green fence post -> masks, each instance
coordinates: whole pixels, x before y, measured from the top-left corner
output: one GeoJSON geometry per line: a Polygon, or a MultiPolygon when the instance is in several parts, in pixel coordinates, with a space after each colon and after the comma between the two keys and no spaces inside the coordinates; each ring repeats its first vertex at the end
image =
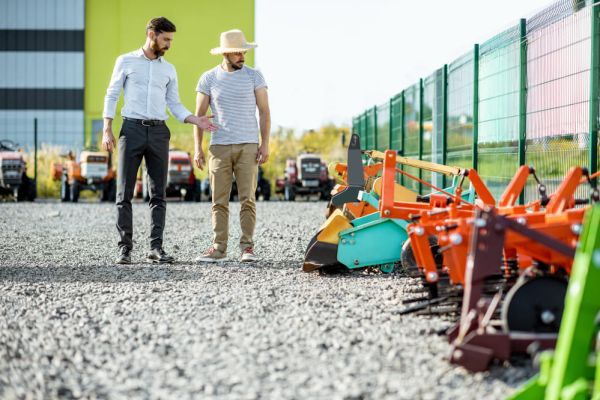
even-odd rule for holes
{"type": "MultiPolygon", "coordinates": [[[[527,42],[526,19],[520,19],[520,34],[519,81],[519,129],[518,152],[519,167],[525,165],[526,159],[525,160],[526,155],[525,151],[526,145],[526,129],[527,107],[527,42]]],[[[525,200],[525,194],[523,190],[519,197],[519,204],[524,204],[525,200]]]]}
{"type": "Polygon", "coordinates": [[[365,110],[364,113],[364,121],[365,135],[364,146],[365,149],[369,149],[370,144],[369,141],[369,114],[368,110],[365,110]]]}
{"type": "MultiPolygon", "coordinates": [[[[401,92],[401,143],[402,155],[406,154],[405,153],[405,92],[403,89],[401,92]]],[[[404,175],[401,175],[400,179],[401,185],[405,185],[405,180],[404,175]]]]}
{"type": "MultiPolygon", "coordinates": [[[[418,156],[419,160],[422,160],[423,156],[423,109],[424,99],[423,93],[424,83],[422,77],[419,81],[419,134],[418,147],[419,145],[418,156]]],[[[423,189],[421,181],[419,184],[419,194],[422,194],[423,189]]],[[[418,175],[419,179],[423,179],[422,176],[422,171],[423,170],[419,169],[419,173],[418,175]]]]}
{"type": "Polygon", "coordinates": [[[472,156],[472,165],[473,169],[477,170],[478,166],[478,139],[479,107],[479,44],[475,44],[473,52],[473,72],[474,76],[473,81],[473,133],[472,156]]]}
{"type": "Polygon", "coordinates": [[[378,145],[378,130],[377,111],[377,106],[373,106],[373,128],[374,126],[373,138],[374,144],[373,149],[378,150],[379,150],[378,145]]]}
{"type": "Polygon", "coordinates": [[[598,113],[599,101],[598,103],[599,90],[598,86],[599,82],[599,47],[600,42],[598,36],[600,31],[599,27],[600,21],[599,12],[600,14],[600,6],[596,4],[592,6],[591,19],[591,55],[590,78],[590,89],[589,132],[590,136],[589,159],[589,170],[591,174],[597,172],[598,142],[598,113]]]}
{"type": "Polygon", "coordinates": [[[389,110],[388,131],[388,148],[392,150],[392,146],[393,118],[393,96],[389,101],[389,105],[388,110],[389,110]]]}
{"type": "MultiPolygon", "coordinates": [[[[442,164],[446,165],[447,161],[447,124],[448,114],[447,110],[448,102],[448,66],[446,63],[443,68],[442,83],[442,164]]],[[[447,185],[446,179],[446,175],[442,175],[443,188],[447,185]]]]}

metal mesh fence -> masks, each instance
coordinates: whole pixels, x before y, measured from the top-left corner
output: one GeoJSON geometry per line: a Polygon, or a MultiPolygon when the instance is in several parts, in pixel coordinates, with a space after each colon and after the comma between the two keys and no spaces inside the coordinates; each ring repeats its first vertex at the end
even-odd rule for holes
{"type": "MultiPolygon", "coordinates": [[[[419,84],[416,84],[405,90],[404,97],[404,156],[412,158],[419,158],[420,150],[419,144],[420,140],[420,93],[419,84]]],[[[408,188],[418,193],[420,185],[416,181],[409,179],[403,177],[403,184],[408,188]]],[[[418,177],[420,176],[420,170],[412,167],[403,167],[403,170],[418,177]]]]}
{"type": "Polygon", "coordinates": [[[391,124],[390,128],[391,132],[391,139],[390,148],[401,152],[403,151],[402,144],[402,92],[392,98],[391,103],[391,124]]]}
{"type": "Polygon", "coordinates": [[[486,42],[480,47],[479,68],[479,109],[478,164],[478,172],[485,180],[494,196],[499,197],[514,173],[518,164],[519,110],[519,63],[520,51],[519,26],[515,26],[486,42]]]}
{"type": "MultiPolygon", "coordinates": [[[[436,80],[436,75],[433,74],[423,80],[423,84],[422,137],[421,141],[422,145],[422,159],[426,161],[433,161],[432,155],[434,139],[434,113],[438,110],[435,110],[436,80]]],[[[421,171],[421,178],[434,183],[435,174],[427,171],[421,171]]],[[[430,192],[429,188],[420,188],[425,192],[430,192]]]]}
{"type": "MultiPolygon", "coordinates": [[[[475,166],[494,195],[500,195],[520,165],[533,165],[551,193],[572,166],[588,166],[593,173],[598,169],[598,132],[600,61],[600,6],[588,0],[559,0],[540,12],[475,47],[473,51],[462,56],[396,95],[388,103],[365,111],[370,122],[377,113],[377,132],[367,123],[357,123],[361,135],[367,137],[371,147],[376,144],[379,149],[391,148],[402,151],[405,156],[463,167],[475,166]]],[[[421,177],[438,185],[442,184],[440,177],[411,168],[404,168],[407,172],[421,177]]],[[[538,196],[535,184],[529,184],[523,200],[530,201],[538,196]]],[[[403,184],[418,192],[421,185],[403,177],[403,184]]],[[[589,191],[583,186],[577,196],[584,197],[589,191]]]]}
{"type": "Polygon", "coordinates": [[[389,133],[390,125],[390,104],[391,103],[387,102],[377,107],[377,124],[376,145],[378,150],[384,151],[390,148],[390,137],[389,133]]]}
{"type": "MultiPolygon", "coordinates": [[[[580,8],[577,4],[562,2],[554,5],[552,15],[539,14],[528,21],[527,38],[527,80],[526,163],[535,167],[551,192],[559,185],[561,180],[571,166],[578,165],[587,165],[587,160],[589,145],[589,117],[591,41],[591,11],[589,7],[575,13],[572,11],[580,8]]],[[[535,185],[531,184],[527,187],[526,200],[532,200],[538,196],[535,185]]]]}
{"type": "Polygon", "coordinates": [[[377,128],[376,121],[376,109],[375,107],[368,110],[366,118],[367,118],[367,137],[368,149],[372,149],[376,147],[376,132],[377,128]]]}
{"type": "Polygon", "coordinates": [[[466,168],[471,167],[473,162],[472,158],[473,148],[473,82],[474,76],[473,53],[471,52],[459,58],[448,66],[447,97],[447,106],[448,112],[447,116],[446,161],[448,165],[466,168]]]}

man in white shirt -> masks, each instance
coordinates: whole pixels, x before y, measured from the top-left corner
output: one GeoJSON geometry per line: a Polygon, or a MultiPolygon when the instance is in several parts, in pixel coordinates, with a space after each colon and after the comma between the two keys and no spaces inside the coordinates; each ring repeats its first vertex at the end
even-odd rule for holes
{"type": "MultiPolygon", "coordinates": [[[[213,245],[195,260],[199,262],[216,262],[225,260],[228,240],[229,197],[232,185],[232,179],[235,174],[240,204],[240,225],[242,233],[239,243],[241,252],[240,260],[244,262],[256,261],[253,238],[256,217],[255,193],[257,181],[258,165],[267,161],[269,153],[270,114],[267,92],[267,85],[260,71],[244,65],[246,52],[257,46],[253,43],[248,43],[240,30],[231,30],[221,34],[219,47],[211,50],[212,55],[222,55],[223,59],[221,63],[201,76],[197,87],[196,116],[204,116],[209,106],[219,129],[212,134],[209,150],[210,183],[212,191],[212,211],[213,245]],[[256,119],[256,109],[259,113],[260,125],[256,119]]],[[[194,127],[195,147],[195,163],[201,170],[206,162],[202,145],[202,127],[194,127]]]]}
{"type": "Polygon", "coordinates": [[[151,220],[150,251],[147,255],[147,261],[159,263],[168,263],[175,260],[163,250],[163,235],[166,211],[165,192],[166,188],[170,132],[165,122],[168,117],[166,110],[167,105],[175,117],[182,122],[193,124],[201,129],[215,131],[216,127],[208,118],[195,116],[182,105],[179,99],[176,69],[162,57],[170,47],[176,30],[174,23],[163,17],[150,20],[146,28],[146,42],[141,49],[122,55],[117,58],[105,99],[103,115],[104,119],[103,148],[107,151],[112,151],[116,144],[111,125],[116,112],[116,107],[122,88],[124,92],[124,105],[121,111],[123,122],[118,142],[119,154],[117,180],[117,228],[120,238],[119,243],[119,254],[115,263],[124,264],[131,264],[131,256],[133,228],[131,203],[138,170],[143,157],[145,160],[149,181],[151,220]]]}

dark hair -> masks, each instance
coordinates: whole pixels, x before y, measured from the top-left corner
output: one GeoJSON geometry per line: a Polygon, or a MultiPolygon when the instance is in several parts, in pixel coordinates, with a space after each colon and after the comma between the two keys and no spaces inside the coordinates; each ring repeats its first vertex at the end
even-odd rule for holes
{"type": "Polygon", "coordinates": [[[151,19],[148,23],[146,27],[147,31],[151,30],[158,34],[165,32],[176,32],[176,28],[174,24],[165,17],[159,17],[151,19]]]}

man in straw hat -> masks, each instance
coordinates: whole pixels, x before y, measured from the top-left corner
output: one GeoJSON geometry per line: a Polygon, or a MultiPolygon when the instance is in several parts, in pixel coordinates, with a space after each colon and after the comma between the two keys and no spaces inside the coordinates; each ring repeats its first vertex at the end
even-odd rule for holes
{"type": "MultiPolygon", "coordinates": [[[[197,88],[196,116],[204,116],[210,106],[218,130],[212,134],[209,150],[209,161],[210,183],[212,191],[212,212],[213,244],[195,261],[202,262],[216,262],[226,258],[228,238],[229,200],[233,175],[235,175],[241,208],[240,213],[240,222],[242,234],[240,238],[241,261],[248,262],[256,261],[253,238],[256,218],[255,192],[256,188],[258,165],[267,162],[269,154],[268,149],[270,126],[270,115],[266,83],[261,72],[244,65],[246,52],[258,46],[253,43],[248,43],[243,33],[239,30],[232,30],[220,34],[220,47],[212,49],[210,54],[223,56],[222,63],[201,75],[197,88]],[[259,129],[255,115],[258,107],[260,123],[260,142],[258,133],[259,129]]],[[[201,170],[205,167],[205,156],[202,147],[203,129],[194,126],[195,150],[195,163],[201,170]]]]}
{"type": "Polygon", "coordinates": [[[118,142],[119,155],[117,180],[117,229],[120,236],[118,256],[116,262],[120,264],[130,264],[133,232],[131,201],[141,160],[145,159],[149,181],[151,220],[150,245],[151,249],[147,256],[148,261],[159,263],[173,263],[174,259],[163,250],[163,235],[166,211],[165,195],[168,167],[168,159],[170,132],[165,122],[168,117],[166,110],[167,105],[178,120],[212,131],[216,130],[216,126],[212,124],[208,118],[195,116],[182,105],[179,98],[176,70],[173,65],[164,60],[163,55],[170,48],[176,29],[174,24],[163,16],[149,21],[146,28],[146,41],[143,47],[135,51],[119,56],[116,61],[110,83],[105,97],[104,110],[103,148],[110,152],[115,148],[116,144],[112,129],[112,122],[115,116],[117,104],[122,88],[124,92],[124,105],[121,111],[123,122],[118,142]]]}

